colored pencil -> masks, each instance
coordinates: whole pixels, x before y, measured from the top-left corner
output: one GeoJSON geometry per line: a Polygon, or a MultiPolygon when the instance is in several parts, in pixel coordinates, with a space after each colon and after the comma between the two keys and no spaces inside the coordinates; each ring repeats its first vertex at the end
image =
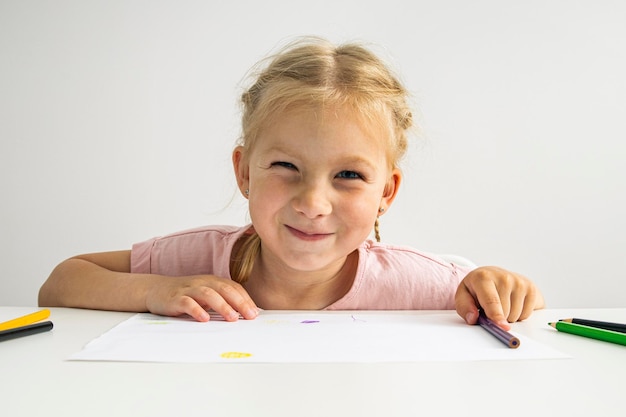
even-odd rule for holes
{"type": "Polygon", "coordinates": [[[592,320],[576,318],[569,318],[558,320],[562,321],[581,325],[613,331],[617,332],[626,333],[626,324],[609,322],[592,320]]]}
{"type": "Polygon", "coordinates": [[[45,321],[20,327],[8,329],[9,330],[0,331],[0,342],[43,332],[51,330],[53,327],[53,323],[50,321],[45,321]]]}
{"type": "Polygon", "coordinates": [[[50,316],[50,312],[48,309],[44,309],[37,312],[28,314],[5,322],[0,323],[0,331],[8,330],[14,328],[20,327],[35,323],[42,320],[46,319],[50,316]]]}
{"type": "Polygon", "coordinates": [[[626,334],[582,325],[561,321],[548,323],[551,326],[555,328],[559,331],[585,337],[599,340],[624,345],[626,345],[626,334]]]}
{"type": "Polygon", "coordinates": [[[486,316],[481,309],[478,319],[478,323],[482,328],[486,330],[495,337],[510,348],[517,348],[521,345],[519,339],[506,331],[502,329],[486,316]]]}

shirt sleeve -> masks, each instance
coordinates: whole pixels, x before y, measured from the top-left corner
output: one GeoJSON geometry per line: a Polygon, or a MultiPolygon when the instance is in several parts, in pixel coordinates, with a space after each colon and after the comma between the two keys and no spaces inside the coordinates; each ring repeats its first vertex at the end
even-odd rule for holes
{"type": "Polygon", "coordinates": [[[235,243],[246,231],[248,227],[220,226],[206,226],[206,227],[191,229],[161,237],[153,238],[133,245],[131,252],[131,272],[175,276],[182,276],[210,274],[230,279],[230,257],[235,243]]]}

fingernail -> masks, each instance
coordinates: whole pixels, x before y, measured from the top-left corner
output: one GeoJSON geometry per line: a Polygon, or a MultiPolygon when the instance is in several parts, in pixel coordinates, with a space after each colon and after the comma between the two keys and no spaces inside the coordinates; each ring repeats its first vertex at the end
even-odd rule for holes
{"type": "Polygon", "coordinates": [[[468,324],[472,324],[475,323],[476,319],[476,314],[473,312],[468,312],[465,317],[466,321],[468,324]]]}
{"type": "Polygon", "coordinates": [[[501,320],[497,322],[497,325],[502,328],[506,330],[510,329],[510,324],[505,320],[501,320]]]}

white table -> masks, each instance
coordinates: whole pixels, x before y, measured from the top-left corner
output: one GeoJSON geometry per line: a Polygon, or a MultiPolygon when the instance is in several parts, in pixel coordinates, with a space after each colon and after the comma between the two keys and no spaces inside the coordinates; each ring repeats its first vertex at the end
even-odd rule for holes
{"type": "MultiPolygon", "coordinates": [[[[528,321],[514,324],[514,331],[572,356],[568,359],[362,364],[191,364],[99,362],[66,361],[68,356],[80,350],[88,342],[132,315],[127,313],[53,308],[50,319],[55,324],[52,331],[0,343],[0,415],[7,416],[183,416],[392,416],[440,415],[445,416],[625,416],[626,347],[557,332],[546,323],[568,317],[581,317],[609,321],[626,322],[626,309],[570,309],[537,311],[528,321]]],[[[36,311],[36,307],[0,307],[0,322],[36,311]]]]}

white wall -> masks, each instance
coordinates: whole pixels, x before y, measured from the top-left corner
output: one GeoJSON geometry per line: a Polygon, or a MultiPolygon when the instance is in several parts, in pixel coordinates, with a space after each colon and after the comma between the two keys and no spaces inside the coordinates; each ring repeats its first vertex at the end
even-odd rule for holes
{"type": "Polygon", "coordinates": [[[295,35],[317,34],[335,41],[358,40],[371,41],[398,71],[414,95],[425,137],[415,140],[403,167],[406,175],[399,200],[382,219],[383,240],[436,252],[460,254],[480,264],[498,264],[526,274],[540,284],[551,307],[624,307],[626,254],[624,189],[626,146],[626,7],[622,1],[321,1],[297,2],[272,0],[220,2],[214,1],[0,0],[0,257],[0,305],[35,305],[38,288],[58,261],[78,253],[129,248],[133,242],[201,224],[243,224],[246,220],[244,200],[235,193],[229,154],[239,133],[237,100],[243,76],[253,63],[295,35]]]}

